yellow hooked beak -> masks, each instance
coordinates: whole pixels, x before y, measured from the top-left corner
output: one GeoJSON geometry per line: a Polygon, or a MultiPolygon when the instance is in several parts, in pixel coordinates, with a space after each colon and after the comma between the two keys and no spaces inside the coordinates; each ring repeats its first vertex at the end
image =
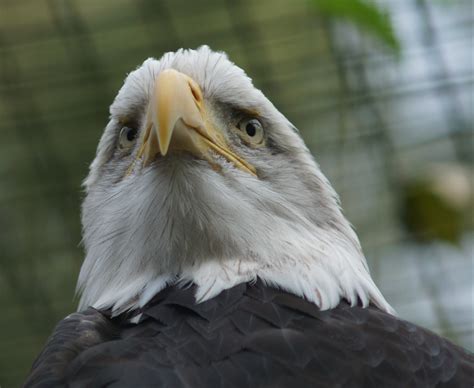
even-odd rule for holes
{"type": "Polygon", "coordinates": [[[147,114],[145,129],[140,139],[141,143],[137,158],[142,158],[145,166],[150,164],[158,154],[165,156],[170,150],[183,151],[189,152],[199,158],[206,160],[215,168],[219,168],[214,157],[216,153],[223,157],[240,169],[256,176],[256,171],[254,167],[236,154],[230,149],[221,131],[214,127],[206,110],[201,89],[194,80],[184,74],[172,69],[168,69],[161,72],[155,82],[154,88],[147,114]]]}

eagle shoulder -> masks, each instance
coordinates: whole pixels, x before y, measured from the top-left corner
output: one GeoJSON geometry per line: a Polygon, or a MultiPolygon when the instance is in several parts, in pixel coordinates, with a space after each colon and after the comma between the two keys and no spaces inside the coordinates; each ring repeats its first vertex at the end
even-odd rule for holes
{"type": "Polygon", "coordinates": [[[471,382],[474,365],[473,355],[431,332],[395,317],[372,306],[367,308],[353,307],[343,302],[335,309],[321,311],[315,305],[289,293],[268,287],[259,281],[255,284],[240,284],[203,303],[195,304],[193,288],[167,287],[142,309],[138,325],[122,318],[110,319],[94,310],[74,315],[60,323],[35,365],[29,381],[41,381],[33,376],[46,376],[40,369],[54,365],[62,380],[74,386],[109,386],[116,387],[139,386],[180,387],[288,387],[331,387],[335,386],[360,387],[387,387],[468,386],[471,382]]]}
{"type": "Polygon", "coordinates": [[[100,344],[106,343],[112,340],[119,335],[120,331],[119,327],[103,313],[93,308],[89,308],[83,311],[71,314],[57,324],[52,334],[47,341],[43,349],[34,362],[30,373],[24,385],[26,387],[52,387],[64,385],[68,378],[67,373],[69,365],[83,352],[100,344]]]}

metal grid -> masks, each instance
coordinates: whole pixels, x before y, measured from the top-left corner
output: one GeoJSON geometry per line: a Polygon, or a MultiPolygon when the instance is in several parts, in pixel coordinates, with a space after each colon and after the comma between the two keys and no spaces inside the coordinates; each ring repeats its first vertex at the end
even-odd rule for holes
{"type": "Polygon", "coordinates": [[[438,160],[472,165],[472,3],[468,0],[453,1],[451,5],[423,0],[386,0],[379,3],[389,11],[403,49],[398,57],[375,40],[346,23],[321,17],[305,2],[278,0],[176,1],[132,0],[81,1],[49,0],[3,0],[0,15],[0,178],[0,251],[0,299],[2,306],[0,341],[8,350],[0,355],[0,386],[18,385],[55,322],[74,308],[73,289],[81,260],[79,210],[81,196],[80,186],[107,118],[107,109],[126,74],[149,56],[159,57],[165,51],[205,44],[228,53],[231,59],[247,71],[255,83],[298,128],[342,198],[343,207],[362,240],[376,280],[403,317],[425,324],[472,348],[472,235],[466,234],[463,257],[445,252],[427,266],[420,255],[410,255],[411,239],[399,224],[400,181],[414,169],[438,160]],[[443,270],[445,282],[460,283],[456,273],[465,273],[461,294],[470,296],[453,311],[451,303],[439,294],[443,291],[435,281],[443,270]],[[423,294],[423,301],[415,303],[412,296],[423,294]]]}

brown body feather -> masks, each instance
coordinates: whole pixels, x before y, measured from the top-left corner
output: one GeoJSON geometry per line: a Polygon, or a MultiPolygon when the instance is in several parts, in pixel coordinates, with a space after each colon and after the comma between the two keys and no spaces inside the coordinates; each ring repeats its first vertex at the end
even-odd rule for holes
{"type": "Polygon", "coordinates": [[[77,387],[237,387],[468,387],[473,384],[474,358],[470,353],[429,331],[374,308],[350,307],[346,302],[331,310],[321,311],[313,304],[293,295],[264,285],[260,281],[255,284],[242,284],[226,291],[211,300],[198,304],[194,301],[194,287],[187,288],[169,287],[158,294],[143,310],[138,324],[132,324],[126,316],[111,319],[107,313],[91,309],[73,315],[59,323],[44,349],[34,364],[25,386],[32,387],[72,386],[77,387]]]}

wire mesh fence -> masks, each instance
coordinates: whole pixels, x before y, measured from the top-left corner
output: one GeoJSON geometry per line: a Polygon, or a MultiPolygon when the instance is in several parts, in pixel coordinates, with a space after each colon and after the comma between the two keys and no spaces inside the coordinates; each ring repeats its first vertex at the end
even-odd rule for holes
{"type": "Polygon", "coordinates": [[[342,17],[324,15],[308,1],[265,0],[185,1],[121,0],[117,1],[29,0],[2,0],[0,12],[0,179],[0,253],[0,300],[2,305],[0,340],[6,350],[0,354],[0,386],[18,385],[56,321],[76,308],[73,297],[76,277],[82,260],[79,213],[82,193],[80,187],[108,114],[107,109],[126,74],[150,56],[159,57],[166,51],[207,44],[216,50],[223,50],[253,78],[255,84],[298,128],[316,158],[340,194],[345,212],[360,236],[376,280],[402,317],[424,324],[473,350],[472,327],[472,202],[462,210],[466,218],[458,244],[449,248],[440,242],[420,244],[402,218],[407,181],[418,176],[436,162],[457,167],[472,174],[473,118],[472,1],[386,0],[377,4],[389,15],[401,48],[397,53],[379,39],[342,17]]]}

